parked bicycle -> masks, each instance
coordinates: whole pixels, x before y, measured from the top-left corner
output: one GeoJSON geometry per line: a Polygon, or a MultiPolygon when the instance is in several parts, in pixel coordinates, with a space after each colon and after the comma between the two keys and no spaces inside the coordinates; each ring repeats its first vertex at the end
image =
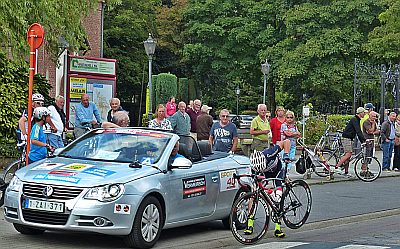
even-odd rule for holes
{"type": "Polygon", "coordinates": [[[241,178],[248,178],[252,184],[252,192],[244,194],[235,201],[231,211],[230,217],[231,231],[236,240],[244,244],[253,244],[260,240],[266,234],[271,218],[274,223],[280,222],[282,218],[286,226],[292,229],[296,229],[304,225],[308,218],[311,210],[312,200],[311,191],[307,183],[302,180],[292,180],[286,175],[288,162],[285,163],[281,170],[283,171],[283,177],[267,178],[262,173],[253,169],[258,167],[252,167],[254,173],[250,174],[234,175],[234,177],[242,187],[246,187],[246,183],[242,183],[241,178]],[[283,190],[281,198],[273,197],[274,193],[268,185],[268,184],[277,180],[281,181],[283,190]],[[248,226],[250,222],[252,226],[252,232],[248,233],[248,226]]]}
{"type": "Polygon", "coordinates": [[[0,208],[4,203],[4,196],[5,190],[13,177],[14,177],[15,172],[26,165],[26,141],[22,141],[16,145],[19,153],[19,155],[18,159],[14,161],[5,169],[0,181],[0,208]]]}
{"type": "MultiPolygon", "coordinates": [[[[353,163],[355,175],[361,180],[367,182],[371,182],[377,179],[380,175],[382,170],[381,165],[378,159],[374,156],[369,156],[367,152],[368,148],[374,147],[374,139],[367,139],[366,142],[361,144],[361,148],[356,148],[357,153],[350,158],[346,163],[353,163]]],[[[310,168],[306,174],[309,174],[310,169],[318,175],[323,177],[327,177],[328,180],[334,180],[334,173],[338,173],[341,174],[341,170],[335,169],[336,164],[337,166],[338,159],[335,151],[320,151],[319,153],[315,153],[308,148],[302,141],[298,140],[298,142],[303,148],[303,153],[301,157],[303,157],[308,168],[310,168]]],[[[335,149],[338,150],[339,148],[335,149]]]]}

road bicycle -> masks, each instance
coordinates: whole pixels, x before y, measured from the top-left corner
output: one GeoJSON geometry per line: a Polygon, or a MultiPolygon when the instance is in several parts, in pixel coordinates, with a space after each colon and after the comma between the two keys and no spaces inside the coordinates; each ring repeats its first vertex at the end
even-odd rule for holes
{"type": "Polygon", "coordinates": [[[4,202],[4,196],[5,190],[13,177],[14,177],[15,172],[26,165],[26,141],[22,141],[16,145],[19,153],[19,155],[18,159],[14,161],[5,169],[0,181],[0,207],[3,206],[4,202]]]}
{"type": "Polygon", "coordinates": [[[241,243],[246,245],[253,244],[262,239],[269,227],[270,220],[277,223],[283,220],[287,227],[293,229],[297,229],[304,225],[308,218],[311,210],[312,200],[311,190],[306,182],[300,179],[292,181],[286,174],[288,161],[285,163],[281,170],[283,170],[283,177],[267,178],[261,173],[242,174],[233,176],[242,187],[249,187],[242,183],[241,178],[245,177],[249,179],[253,186],[251,192],[241,195],[234,203],[230,215],[230,221],[231,231],[236,240],[241,243]],[[274,181],[282,181],[282,194],[281,198],[267,184],[274,181]],[[249,221],[252,225],[252,233],[247,232],[249,221]]]}

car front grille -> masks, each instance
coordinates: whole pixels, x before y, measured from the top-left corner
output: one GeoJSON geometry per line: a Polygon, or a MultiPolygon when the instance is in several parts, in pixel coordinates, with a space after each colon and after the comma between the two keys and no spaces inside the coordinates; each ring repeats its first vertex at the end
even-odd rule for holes
{"type": "Polygon", "coordinates": [[[25,221],[42,224],[57,225],[64,225],[66,224],[70,214],[58,213],[45,212],[39,211],[35,211],[23,209],[22,212],[23,217],[25,221]]]}
{"type": "Polygon", "coordinates": [[[46,199],[50,200],[54,199],[59,200],[68,200],[76,198],[83,190],[83,188],[55,185],[35,184],[31,183],[27,183],[23,185],[23,194],[28,197],[41,198],[46,197],[46,199]],[[43,191],[44,190],[46,186],[50,186],[53,188],[53,192],[51,196],[49,197],[44,196],[43,191]]]}

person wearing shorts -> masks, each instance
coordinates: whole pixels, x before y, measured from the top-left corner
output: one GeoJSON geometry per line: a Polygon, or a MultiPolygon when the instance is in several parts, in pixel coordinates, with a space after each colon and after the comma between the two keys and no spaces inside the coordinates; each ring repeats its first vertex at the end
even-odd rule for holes
{"type": "Polygon", "coordinates": [[[349,164],[347,163],[350,158],[352,154],[353,146],[353,141],[357,135],[360,142],[362,143],[366,142],[364,136],[361,130],[360,123],[361,118],[363,118],[365,114],[365,110],[362,106],[356,109],[356,115],[351,118],[343,132],[342,137],[342,144],[344,149],[344,153],[345,153],[339,161],[335,168],[337,172],[346,176],[351,176],[349,173],[349,164]],[[340,170],[340,166],[344,168],[344,173],[340,170]]]}

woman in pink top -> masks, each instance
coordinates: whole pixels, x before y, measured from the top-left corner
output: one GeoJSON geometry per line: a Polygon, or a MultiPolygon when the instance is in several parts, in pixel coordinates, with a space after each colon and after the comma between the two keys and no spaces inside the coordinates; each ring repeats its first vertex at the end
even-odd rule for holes
{"type": "Polygon", "coordinates": [[[272,135],[272,143],[275,144],[276,144],[277,141],[281,141],[281,125],[286,121],[285,116],[285,111],[284,107],[280,106],[279,105],[276,109],[275,114],[276,112],[276,117],[272,118],[270,122],[270,126],[272,135]]]}
{"type": "Polygon", "coordinates": [[[175,102],[175,99],[172,95],[169,100],[166,104],[166,116],[173,116],[171,115],[175,114],[176,110],[176,106],[177,106],[175,102]]]}

